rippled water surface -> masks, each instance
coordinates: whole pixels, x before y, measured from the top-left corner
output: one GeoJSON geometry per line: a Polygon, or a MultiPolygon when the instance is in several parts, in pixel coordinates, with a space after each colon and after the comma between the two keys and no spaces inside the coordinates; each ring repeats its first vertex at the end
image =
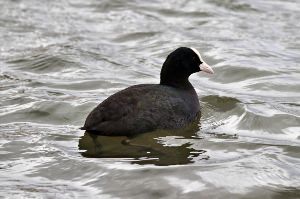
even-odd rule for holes
{"type": "Polygon", "coordinates": [[[0,85],[0,196],[7,198],[96,198],[189,198],[300,198],[300,2],[296,0],[209,0],[189,1],[177,0],[165,1],[69,0],[65,1],[17,0],[2,0],[0,4],[0,85]],[[198,49],[215,70],[215,75],[195,74],[190,78],[198,93],[203,115],[199,124],[193,124],[185,129],[173,131],[158,131],[133,138],[130,146],[121,144],[123,137],[110,138],[97,136],[78,130],[91,110],[100,102],[110,95],[126,87],[141,83],[158,83],[161,64],[168,54],[179,46],[190,46],[198,49]]]}

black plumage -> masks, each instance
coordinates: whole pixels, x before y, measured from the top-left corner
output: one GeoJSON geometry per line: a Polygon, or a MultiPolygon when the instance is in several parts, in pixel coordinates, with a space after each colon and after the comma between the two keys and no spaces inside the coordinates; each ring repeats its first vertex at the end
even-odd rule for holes
{"type": "Polygon", "coordinates": [[[129,136],[152,131],[159,129],[170,129],[181,128],[198,118],[201,113],[198,97],[193,87],[188,79],[190,75],[201,70],[201,65],[205,64],[200,55],[195,49],[180,47],[171,53],[167,58],[163,65],[160,78],[161,78],[160,84],[144,84],[132,86],[113,94],[97,106],[88,116],[82,130],[92,131],[100,135],[114,136],[118,136],[122,135],[129,136]]]}

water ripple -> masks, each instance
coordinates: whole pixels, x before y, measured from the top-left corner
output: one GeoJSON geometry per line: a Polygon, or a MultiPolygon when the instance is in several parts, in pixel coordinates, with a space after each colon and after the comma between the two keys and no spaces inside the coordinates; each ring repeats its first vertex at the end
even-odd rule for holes
{"type": "Polygon", "coordinates": [[[299,27],[300,9],[297,1],[272,0],[268,1],[232,0],[191,1],[187,0],[157,1],[130,1],[108,0],[100,1],[90,0],[84,1],[78,0],[58,1],[19,0],[15,1],[0,1],[0,132],[0,153],[1,197],[55,197],[72,198],[76,197],[127,198],[200,198],[243,198],[247,196],[254,198],[299,198],[299,178],[300,116],[299,27]],[[87,114],[100,102],[115,92],[134,84],[159,82],[160,68],[166,56],[178,46],[188,46],[198,48],[205,60],[213,66],[216,75],[211,76],[201,73],[193,75],[190,79],[198,94],[202,109],[201,122],[179,131],[160,131],[143,135],[132,140],[135,146],[127,147],[121,144],[123,137],[111,138],[92,136],[77,129],[82,125],[87,114]]]}

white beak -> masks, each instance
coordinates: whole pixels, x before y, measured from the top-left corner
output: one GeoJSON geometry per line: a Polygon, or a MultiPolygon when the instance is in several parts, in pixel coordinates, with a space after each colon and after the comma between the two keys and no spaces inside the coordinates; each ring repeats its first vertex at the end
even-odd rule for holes
{"type": "Polygon", "coordinates": [[[210,74],[213,74],[214,72],[212,68],[206,63],[205,64],[204,60],[202,64],[200,64],[200,70],[210,74]]]}
{"type": "Polygon", "coordinates": [[[198,56],[200,60],[202,63],[199,67],[200,67],[200,70],[210,74],[213,74],[214,72],[210,66],[206,63],[204,62],[198,50],[194,48],[191,48],[198,56]]]}

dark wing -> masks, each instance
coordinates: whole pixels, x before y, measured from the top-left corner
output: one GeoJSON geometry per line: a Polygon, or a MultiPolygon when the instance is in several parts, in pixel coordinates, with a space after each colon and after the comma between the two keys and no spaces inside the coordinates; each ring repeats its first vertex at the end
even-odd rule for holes
{"type": "Polygon", "coordinates": [[[127,134],[133,129],[130,125],[126,123],[126,118],[133,113],[138,111],[138,103],[143,96],[151,89],[152,85],[136,85],[123,90],[116,93],[109,97],[97,106],[88,116],[83,127],[80,129],[90,131],[95,131],[99,134],[106,135],[116,135],[127,134]]]}

